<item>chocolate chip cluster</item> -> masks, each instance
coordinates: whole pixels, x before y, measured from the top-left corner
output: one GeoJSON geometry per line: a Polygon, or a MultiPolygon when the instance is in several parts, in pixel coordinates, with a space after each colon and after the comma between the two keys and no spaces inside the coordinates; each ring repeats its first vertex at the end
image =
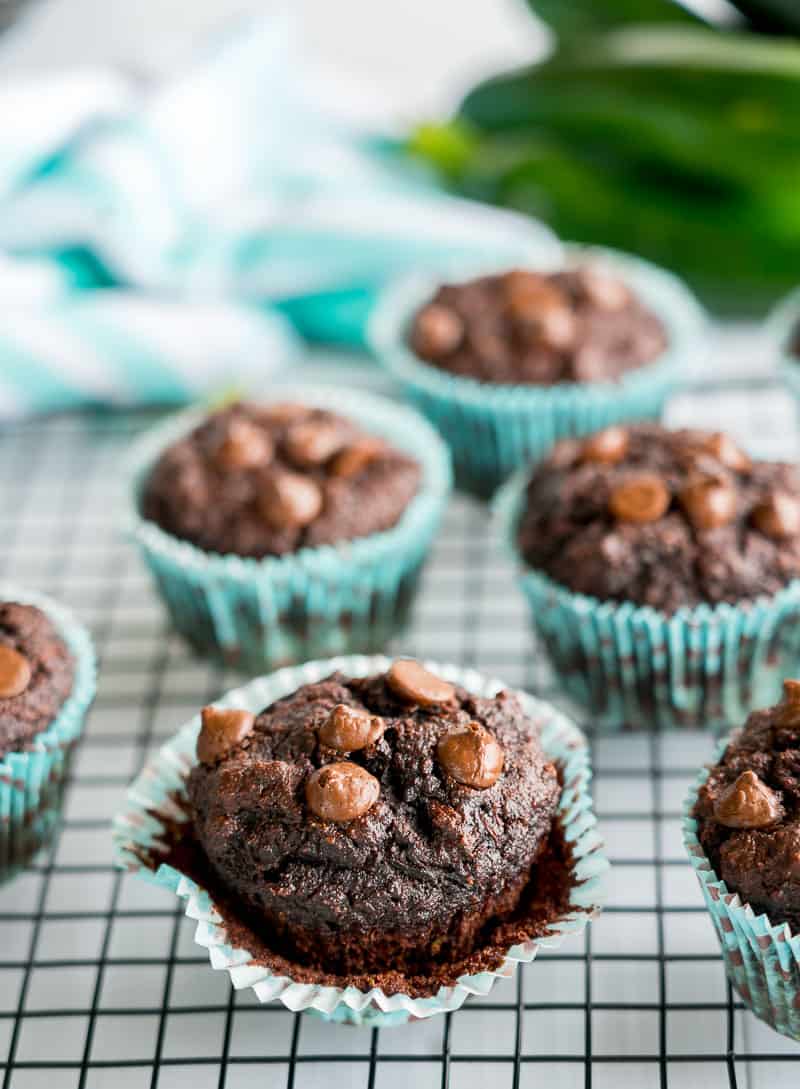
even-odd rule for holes
{"type": "MultiPolygon", "coordinates": [[[[321,820],[345,823],[364,816],[380,797],[380,782],[362,766],[346,759],[323,763],[308,776],[304,789],[308,811],[321,820]]],[[[441,770],[459,784],[483,791],[494,785],[502,773],[504,761],[503,750],[492,735],[478,722],[467,722],[446,732],[437,742],[436,755],[441,770]]],[[[384,735],[387,720],[366,710],[339,703],[334,706],[316,731],[322,752],[345,755],[373,747],[384,735]]],[[[203,708],[197,744],[197,758],[205,764],[214,764],[244,742],[254,728],[256,716],[245,710],[208,707],[203,708]]],[[[454,686],[431,673],[413,659],[396,660],[386,675],[386,682],[393,693],[410,706],[432,709],[451,704],[455,696],[454,686]]]]}
{"type": "Polygon", "coordinates": [[[281,555],[302,547],[333,543],[392,528],[420,486],[419,464],[351,420],[327,411],[296,403],[267,404],[237,404],[216,413],[162,454],[147,482],[142,503],[144,515],[174,535],[210,551],[250,556],[281,555]]]}
{"type": "Polygon", "coordinates": [[[519,549],[526,560],[572,590],[603,599],[634,601],[671,612],[682,605],[741,601],[776,592],[800,574],[800,479],[793,465],[754,461],[728,436],[722,432],[671,431],[654,424],[612,427],[583,440],[568,440],[558,444],[532,476],[518,530],[519,549]]]}
{"type": "Polygon", "coordinates": [[[512,383],[550,385],[560,382],[611,381],[630,369],[652,362],[666,347],[667,337],[660,320],[639,302],[630,288],[613,273],[591,264],[552,274],[520,269],[457,284],[443,285],[415,315],[409,335],[411,347],[423,359],[450,372],[489,383],[512,383]]]}

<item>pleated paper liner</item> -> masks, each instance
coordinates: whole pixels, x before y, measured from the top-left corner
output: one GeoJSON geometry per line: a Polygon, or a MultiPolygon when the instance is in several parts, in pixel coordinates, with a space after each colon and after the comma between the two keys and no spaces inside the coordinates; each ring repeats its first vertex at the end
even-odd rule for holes
{"type": "MultiPolygon", "coordinates": [[[[432,297],[441,282],[457,282],[508,269],[508,264],[458,265],[443,268],[438,278],[427,275],[402,279],[385,291],[370,319],[368,341],[378,360],[400,384],[406,397],[435,425],[451,449],[458,485],[481,495],[490,495],[518,467],[541,457],[563,437],[584,435],[622,421],[660,418],[666,400],[682,385],[688,362],[696,362],[705,345],[705,320],[702,310],[686,286],[673,275],[638,258],[604,249],[572,246],[565,249],[569,264],[593,260],[618,273],[665,324],[669,345],[657,360],[631,371],[615,382],[563,383],[552,386],[490,384],[449,373],[417,357],[407,344],[413,314],[432,297]]],[[[530,262],[530,268],[553,269],[553,260],[530,262]]]]}
{"type": "Polygon", "coordinates": [[[418,492],[392,529],[339,544],[308,548],[283,556],[257,559],[206,552],[172,536],[140,515],[140,498],[148,475],[163,450],[195,427],[205,417],[205,411],[193,410],[173,417],[142,438],[131,456],[131,501],[126,521],[177,629],[196,650],[252,674],[309,659],[343,653],[379,650],[407,624],[422,567],[434,540],[451,487],[450,456],[434,429],[410,409],[376,396],[339,387],[315,386],[276,386],[268,400],[297,400],[352,417],[358,424],[414,457],[422,465],[422,481],[418,492]]]}
{"type": "Polygon", "coordinates": [[[525,565],[517,550],[515,537],[530,471],[521,471],[508,481],[495,499],[498,534],[519,568],[519,583],[530,607],[532,625],[551,662],[559,686],[570,699],[588,710],[595,725],[609,730],[630,729],[708,728],[719,733],[741,723],[752,708],[769,705],[779,700],[783,678],[796,671],[800,662],[800,580],[795,580],[777,594],[737,605],[727,603],[683,608],[670,615],[632,603],[606,602],[573,591],[525,565]]]}
{"type": "MultiPolygon", "coordinates": [[[[579,934],[599,910],[603,901],[604,874],[608,865],[596,827],[589,788],[591,774],[587,742],[575,725],[553,708],[522,693],[525,710],[540,724],[543,749],[561,768],[564,785],[559,806],[560,825],[571,855],[573,868],[568,911],[550,922],[543,936],[512,946],[496,969],[459,977],[456,983],[423,997],[400,993],[385,994],[379,987],[364,992],[353,986],[336,987],[310,982],[276,974],[255,960],[250,951],[230,945],[226,927],[207,890],[171,865],[161,864],[155,872],[144,863],[163,842],[165,824],[187,819],[174,797],[183,795],[186,777],[195,760],[195,747],[200,721],[197,715],[160,751],[130,788],[125,810],[115,818],[113,832],[117,864],[175,892],[184,902],[187,916],[197,920],[196,942],[207,949],[212,968],[227,971],[235,988],[251,987],[261,1002],[277,1000],[292,1011],[309,1010],[330,1020],[359,1024],[390,1025],[458,1009],[470,995],[487,995],[497,979],[510,977],[517,962],[532,962],[540,948],[553,948],[572,935],[579,934]]],[[[282,696],[338,670],[355,677],[386,671],[392,662],[384,657],[348,656],[282,670],[229,693],[219,704],[259,711],[282,696]]],[[[472,670],[432,664],[429,669],[477,694],[489,697],[505,686],[472,670]]],[[[535,990],[535,972],[530,985],[535,990]]]]}
{"type": "Polygon", "coordinates": [[[52,622],[71,653],[74,661],[74,679],[70,694],[49,726],[34,737],[27,751],[9,753],[0,760],[0,879],[5,879],[28,861],[33,853],[47,843],[59,818],[63,781],[67,773],[72,750],[83,729],[86,715],[95,694],[96,667],[94,650],[88,633],[65,608],[46,596],[4,581],[0,585],[0,600],[32,605],[42,610],[52,622]]]}

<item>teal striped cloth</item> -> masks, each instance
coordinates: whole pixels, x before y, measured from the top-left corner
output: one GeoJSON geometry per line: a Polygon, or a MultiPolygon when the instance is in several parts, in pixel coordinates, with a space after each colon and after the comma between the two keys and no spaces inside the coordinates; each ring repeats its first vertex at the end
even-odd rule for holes
{"type": "Polygon", "coordinates": [[[279,15],[246,25],[205,51],[189,68],[161,86],[145,91],[116,72],[86,71],[36,78],[0,90],[0,418],[91,403],[111,405],[187,401],[233,385],[256,389],[298,358],[299,333],[319,340],[357,342],[376,291],[397,274],[458,259],[553,252],[557,244],[547,229],[524,218],[444,196],[397,165],[381,149],[387,145],[348,120],[337,106],[337,89],[321,82],[300,55],[287,20],[279,15]]]}

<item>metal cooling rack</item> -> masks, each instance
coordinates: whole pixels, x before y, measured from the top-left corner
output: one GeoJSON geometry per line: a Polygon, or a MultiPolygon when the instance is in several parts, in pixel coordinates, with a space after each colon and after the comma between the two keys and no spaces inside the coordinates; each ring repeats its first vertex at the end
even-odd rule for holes
{"type": "MultiPolygon", "coordinates": [[[[727,987],[716,939],[680,841],[680,807],[699,764],[710,756],[710,741],[694,735],[602,737],[594,743],[596,803],[612,861],[609,907],[581,939],[568,942],[453,1015],[394,1029],[374,1030],[332,1026],[232,992],[226,974],[212,971],[174,897],[111,869],[109,819],[121,804],[127,783],[150,753],[206,702],[240,680],[192,658],[170,630],[138,558],[120,538],[114,509],[120,497],[119,464],[127,445],[155,416],[84,414],[22,424],[0,431],[0,572],[67,602],[93,630],[101,659],[100,691],[68,787],[62,825],[54,841],[26,871],[0,889],[0,1084],[3,1089],[253,1089],[257,1087],[414,1089],[543,1086],[549,1089],[732,1089],[782,1089],[800,1082],[800,1048],[752,1018],[727,987]]],[[[426,575],[410,637],[395,649],[473,666],[549,698],[554,694],[546,670],[536,659],[510,565],[493,547],[483,506],[460,497],[454,499],[426,575]]],[[[748,392],[693,396],[672,406],[674,420],[722,421],[761,454],[795,454],[795,410],[784,394],[757,381],[748,392]]],[[[366,367],[340,373],[343,380],[375,383],[366,367]]]]}

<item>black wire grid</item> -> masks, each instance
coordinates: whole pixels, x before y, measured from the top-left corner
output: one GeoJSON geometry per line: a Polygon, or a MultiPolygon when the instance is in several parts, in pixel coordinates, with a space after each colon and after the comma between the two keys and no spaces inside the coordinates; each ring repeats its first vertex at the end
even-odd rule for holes
{"type": "MultiPolygon", "coordinates": [[[[232,991],[226,973],[212,971],[176,898],[112,867],[109,821],[122,804],[126,785],[152,751],[207,702],[242,679],[192,658],[170,630],[142,565],[119,533],[120,460],[130,440],[155,418],[151,415],[83,415],[18,424],[0,433],[0,570],[4,576],[53,595],[72,607],[93,631],[101,662],[98,696],[68,784],[62,824],[54,840],[24,872],[0,888],[0,1081],[3,1089],[190,1089],[323,1086],[401,1088],[546,1086],[550,1089],[777,1088],[800,1085],[800,1048],[762,1025],[730,994],[716,940],[680,840],[681,801],[712,744],[698,735],[602,737],[594,745],[596,805],[612,862],[608,908],[583,936],[540,958],[455,1014],[384,1030],[333,1026],[232,991]]],[[[546,668],[537,663],[510,565],[496,550],[483,506],[458,496],[453,500],[426,575],[410,635],[397,650],[471,666],[547,697],[551,694],[546,668]]],[[[776,433],[756,423],[760,435],[776,433]]]]}

